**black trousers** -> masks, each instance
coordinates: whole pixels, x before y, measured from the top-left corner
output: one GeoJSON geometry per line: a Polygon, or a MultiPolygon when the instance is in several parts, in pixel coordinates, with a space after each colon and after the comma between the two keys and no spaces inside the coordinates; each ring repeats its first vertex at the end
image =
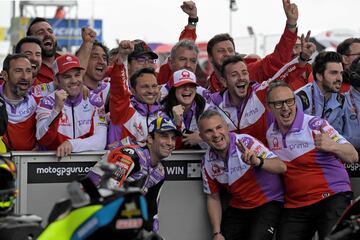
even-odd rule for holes
{"type": "Polygon", "coordinates": [[[334,195],[314,204],[300,208],[284,209],[280,222],[279,230],[277,234],[279,240],[311,240],[317,230],[320,240],[324,239],[329,233],[346,208],[351,202],[353,196],[352,192],[342,192],[334,195]]]}
{"type": "Polygon", "coordinates": [[[273,201],[256,208],[250,209],[241,209],[230,207],[226,209],[223,215],[221,225],[221,229],[222,233],[226,240],[271,240],[278,225],[283,207],[283,203],[281,202],[273,201]]]}

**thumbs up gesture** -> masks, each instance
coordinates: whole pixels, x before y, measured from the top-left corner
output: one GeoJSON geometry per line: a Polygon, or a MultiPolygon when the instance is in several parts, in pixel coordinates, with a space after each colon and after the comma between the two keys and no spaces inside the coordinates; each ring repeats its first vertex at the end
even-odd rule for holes
{"type": "Polygon", "coordinates": [[[313,130],[313,136],[315,148],[318,150],[326,152],[331,152],[334,146],[335,144],[336,146],[336,142],[331,139],[328,133],[324,130],[323,126],[321,126],[320,129],[320,134],[316,133],[313,130]]]}
{"type": "Polygon", "coordinates": [[[242,154],[241,157],[243,162],[244,162],[249,165],[254,166],[259,166],[259,165],[261,162],[261,160],[257,157],[255,153],[249,149],[242,143],[240,139],[238,141],[237,139],[236,145],[239,150],[242,154]]]}

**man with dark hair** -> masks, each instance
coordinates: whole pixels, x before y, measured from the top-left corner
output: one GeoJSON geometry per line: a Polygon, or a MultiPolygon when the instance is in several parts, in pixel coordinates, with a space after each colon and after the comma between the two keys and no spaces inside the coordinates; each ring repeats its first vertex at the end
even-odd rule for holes
{"type": "Polygon", "coordinates": [[[124,63],[128,57],[133,51],[134,47],[134,43],[128,40],[120,41],[119,48],[119,52],[118,57],[113,69],[111,77],[110,96],[110,112],[111,122],[109,134],[109,144],[113,143],[127,137],[140,142],[140,144],[144,145],[148,132],[149,125],[152,120],[162,115],[160,109],[161,105],[156,102],[159,96],[159,88],[156,77],[155,70],[152,68],[142,68],[135,72],[130,77],[130,87],[128,84],[124,63]],[[117,128],[121,128],[121,134],[119,129],[117,128]]]}
{"type": "MultiPolygon", "coordinates": [[[[344,70],[348,69],[353,61],[359,56],[360,56],[360,38],[350,38],[346,39],[337,46],[337,52],[342,55],[342,61],[344,70]]],[[[342,85],[341,92],[343,93],[348,91],[350,87],[350,83],[346,80],[348,79],[346,77],[345,80],[342,85]]]]}
{"type": "Polygon", "coordinates": [[[17,44],[15,48],[15,53],[22,53],[26,55],[29,59],[32,65],[33,73],[33,77],[31,85],[32,86],[31,90],[34,97],[39,100],[41,97],[46,96],[53,92],[55,90],[55,86],[53,82],[37,84],[40,82],[36,80],[42,64],[42,54],[41,41],[37,38],[28,36],[21,39],[17,44]]]}
{"type": "Polygon", "coordinates": [[[35,99],[29,92],[31,85],[33,74],[32,66],[27,56],[23,54],[8,54],[4,61],[2,73],[5,82],[0,88],[0,95],[2,95],[4,99],[9,120],[7,128],[8,130],[3,137],[3,139],[9,151],[31,151],[36,147],[35,128],[36,123],[35,114],[37,103],[35,99]]]}
{"type": "Polygon", "coordinates": [[[342,59],[341,55],[335,52],[322,52],[318,54],[313,63],[312,69],[315,82],[306,85],[296,91],[296,99],[297,107],[307,114],[320,117],[328,121],[330,125],[340,132],[342,131],[342,118],[343,112],[342,110],[344,102],[344,96],[339,93],[341,87],[343,70],[342,63],[342,59]]]}
{"type": "Polygon", "coordinates": [[[158,217],[160,192],[165,179],[165,170],[162,161],[166,158],[170,156],[175,147],[176,138],[181,135],[172,120],[167,118],[156,118],[150,123],[148,137],[147,135],[146,146],[142,147],[134,144],[128,145],[122,145],[118,146],[110,152],[106,154],[98,164],[93,167],[89,174],[90,178],[98,185],[104,172],[99,167],[106,162],[111,162],[117,166],[118,171],[116,171],[117,174],[112,175],[110,181],[110,187],[117,189],[121,187],[125,179],[129,181],[135,181],[143,179],[149,179],[145,181],[139,181],[144,183],[140,187],[147,201],[149,213],[149,224],[144,228],[147,230],[157,232],[159,231],[159,222],[158,217]],[[121,160],[126,157],[125,161],[121,160]],[[129,155],[131,155],[131,159],[129,159],[129,155]]]}
{"type": "MultiPolygon", "coordinates": [[[[53,82],[54,75],[52,69],[52,65],[56,58],[61,55],[56,52],[57,48],[57,41],[52,27],[46,19],[37,17],[38,18],[33,19],[29,26],[27,30],[27,36],[32,36],[37,37],[41,41],[42,47],[42,64],[39,72],[37,78],[38,82],[36,84],[53,82]]],[[[82,36],[83,42],[80,47],[78,55],[82,65],[85,68],[87,65],[87,59],[88,59],[86,51],[89,51],[92,47],[93,42],[95,41],[96,35],[95,31],[87,27],[82,29],[82,36]]]]}
{"type": "Polygon", "coordinates": [[[40,67],[42,63],[42,59],[41,54],[42,54],[41,47],[41,41],[38,39],[34,37],[24,37],[16,44],[15,49],[15,53],[22,53],[26,55],[29,59],[32,65],[33,73],[33,78],[35,79],[40,69],[40,67]]]}
{"type": "Polygon", "coordinates": [[[81,70],[84,70],[81,66],[78,58],[72,55],[63,55],[55,60],[53,67],[55,81],[58,86],[58,90],[48,96],[41,99],[36,111],[37,127],[36,136],[42,146],[50,150],[57,150],[57,157],[63,157],[73,152],[103,150],[106,144],[107,126],[107,122],[103,112],[103,102],[100,96],[94,94],[90,94],[89,98],[83,99],[82,92],[83,87],[81,70]]]}
{"type": "MultiPolygon", "coordinates": [[[[298,13],[297,6],[288,0],[283,0],[283,7],[287,18],[285,30],[278,44],[277,44],[273,53],[268,55],[263,60],[248,63],[249,75],[250,79],[260,82],[267,80],[275,74],[282,66],[290,61],[292,56],[292,50],[297,38],[297,27],[298,13]]],[[[225,82],[220,73],[222,63],[225,57],[235,55],[235,46],[233,38],[228,34],[217,34],[208,42],[207,49],[209,60],[213,64],[214,72],[209,77],[208,81],[209,85],[209,90],[212,92],[217,92],[222,90],[226,87],[225,82]]]]}
{"type": "Polygon", "coordinates": [[[110,88],[110,84],[108,83],[109,79],[106,75],[106,72],[109,59],[108,48],[104,45],[96,40],[93,44],[90,54],[87,67],[85,73],[83,77],[83,84],[87,87],[94,93],[99,94],[103,100],[104,103],[106,103],[110,88]]]}
{"type": "MultiPolygon", "coordinates": [[[[208,97],[210,105],[218,109],[223,116],[225,120],[229,125],[229,129],[238,133],[246,133],[258,139],[266,145],[266,138],[264,130],[267,126],[266,124],[270,117],[266,110],[265,103],[265,95],[266,89],[269,83],[275,80],[291,66],[293,61],[289,62],[284,66],[271,78],[260,84],[249,79],[249,72],[246,64],[242,58],[238,55],[228,57],[223,60],[220,72],[225,82],[227,89],[221,92],[213,93],[208,97]]],[[[305,49],[303,54],[309,57],[312,55],[314,49],[305,49]]]]}
{"type": "Polygon", "coordinates": [[[128,68],[128,76],[130,77],[137,71],[143,68],[151,68],[156,69],[156,61],[158,58],[158,56],[144,41],[140,40],[136,40],[132,42],[134,43],[134,47],[133,52],[132,52],[127,56],[128,68]]]}
{"type": "Polygon", "coordinates": [[[210,147],[204,155],[202,166],[203,189],[207,196],[207,208],[209,217],[213,232],[212,236],[214,240],[236,240],[240,239],[255,240],[271,240],[277,227],[283,206],[283,198],[284,194],[281,180],[278,174],[286,172],[286,166],[277,156],[270,151],[261,143],[250,135],[230,133],[227,124],[219,112],[211,109],[206,111],[199,117],[199,124],[200,136],[210,147]],[[221,188],[225,188],[231,195],[228,208],[223,212],[219,192],[221,188]]]}
{"type": "Polygon", "coordinates": [[[296,240],[311,239],[317,231],[321,240],[326,237],[352,199],[352,195],[349,177],[342,162],[354,163],[358,161],[358,154],[352,145],[348,142],[325,120],[318,117],[305,114],[296,106],[294,93],[286,83],[279,81],[270,84],[266,93],[267,105],[275,120],[271,123],[266,133],[269,149],[279,156],[285,163],[287,167],[283,180],[285,187],[285,205],[277,235],[280,240],[285,240],[289,239],[296,240]]]}

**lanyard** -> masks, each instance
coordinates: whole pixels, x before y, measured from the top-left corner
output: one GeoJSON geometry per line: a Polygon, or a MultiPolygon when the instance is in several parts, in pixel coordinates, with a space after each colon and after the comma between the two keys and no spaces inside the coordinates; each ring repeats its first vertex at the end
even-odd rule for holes
{"type": "Polygon", "coordinates": [[[247,94],[245,98],[241,103],[240,108],[240,114],[237,107],[238,124],[234,124],[236,123],[231,119],[231,114],[226,113],[222,108],[217,105],[216,106],[218,109],[222,111],[225,115],[232,123],[237,130],[239,134],[240,132],[240,124],[244,110],[250,97],[249,97],[252,91],[253,90],[250,90],[250,94],[247,94]]]}
{"type": "Polygon", "coordinates": [[[316,111],[315,106],[314,90],[314,86],[312,84],[311,88],[312,100],[312,114],[311,115],[315,116],[316,111]]]}
{"type": "MultiPolygon", "coordinates": [[[[321,117],[322,118],[326,120],[327,120],[330,114],[331,113],[332,109],[327,109],[329,110],[325,111],[326,104],[326,100],[324,96],[324,104],[322,112],[321,117]],[[327,114],[328,112],[329,114],[327,114]]],[[[315,104],[315,100],[314,87],[312,84],[311,88],[312,102],[312,111],[311,115],[315,116],[316,112],[315,104]]]]}
{"type": "Polygon", "coordinates": [[[190,108],[187,113],[183,116],[185,128],[186,130],[190,130],[191,123],[193,116],[193,110],[190,108]]]}
{"type": "Polygon", "coordinates": [[[358,110],[356,106],[354,97],[351,90],[349,91],[351,103],[351,112],[352,114],[350,115],[350,119],[354,120],[352,118],[352,116],[355,116],[356,120],[357,119],[359,126],[360,124],[358,116],[358,110]]]}

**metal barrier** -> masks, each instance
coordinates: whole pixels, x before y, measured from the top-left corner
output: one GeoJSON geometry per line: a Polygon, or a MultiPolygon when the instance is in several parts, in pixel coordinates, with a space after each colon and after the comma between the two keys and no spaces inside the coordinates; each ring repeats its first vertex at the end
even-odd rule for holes
{"type": "MultiPolygon", "coordinates": [[[[189,240],[201,240],[210,239],[211,230],[207,216],[206,207],[206,198],[202,191],[200,163],[204,151],[175,151],[164,163],[166,174],[166,179],[161,193],[159,214],[160,226],[160,233],[165,239],[178,240],[188,239],[189,240]]],[[[17,178],[17,184],[19,192],[15,207],[16,213],[33,213],[43,218],[43,223],[46,224],[48,216],[55,202],[61,199],[68,197],[66,190],[66,185],[80,175],[86,174],[104,152],[89,152],[74,154],[59,161],[56,157],[54,152],[11,152],[11,159],[16,163],[18,171],[17,178]]],[[[10,157],[10,153],[4,156],[10,157]]]]}
{"type": "MultiPolygon", "coordinates": [[[[197,151],[176,151],[164,162],[166,174],[166,179],[161,193],[159,219],[160,219],[160,233],[165,239],[178,240],[188,239],[189,240],[200,240],[211,239],[210,235],[211,231],[206,210],[206,198],[202,191],[200,163],[204,151],[197,151]]],[[[47,222],[47,218],[55,202],[68,196],[66,190],[66,185],[80,175],[86,174],[104,152],[89,152],[73,154],[58,161],[54,152],[13,152],[5,154],[2,156],[10,158],[16,163],[18,171],[16,182],[19,192],[16,202],[15,209],[16,213],[32,213],[38,215],[43,218],[44,224],[47,222]]],[[[345,164],[351,178],[352,186],[355,196],[360,196],[360,163],[354,164],[345,164]]]]}

